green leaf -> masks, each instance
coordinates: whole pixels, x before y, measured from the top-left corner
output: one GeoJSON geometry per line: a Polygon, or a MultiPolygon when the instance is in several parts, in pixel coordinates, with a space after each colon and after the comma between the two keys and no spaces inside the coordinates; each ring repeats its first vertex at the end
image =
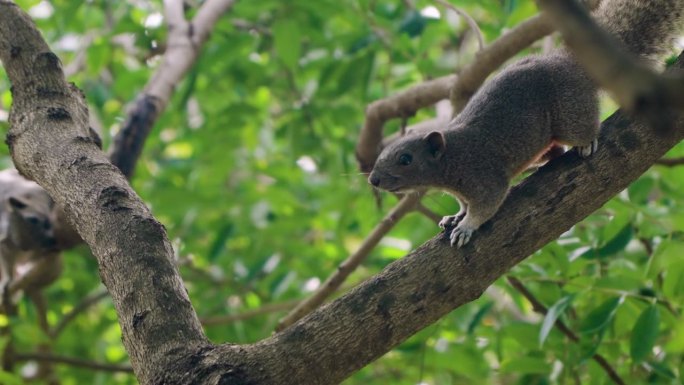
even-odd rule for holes
{"type": "Polygon", "coordinates": [[[575,294],[571,294],[562,298],[549,308],[547,313],[544,319],[539,335],[539,342],[540,348],[544,343],[556,321],[560,317],[575,298],[575,294]]]}
{"type": "Polygon", "coordinates": [[[550,372],[552,366],[542,357],[531,357],[526,357],[515,358],[503,362],[500,369],[501,373],[512,373],[535,374],[545,374],[550,372]]]}
{"type": "Polygon", "coordinates": [[[597,249],[591,249],[581,255],[583,256],[581,257],[589,259],[604,258],[612,255],[624,249],[628,243],[633,239],[633,229],[631,223],[627,223],[613,238],[608,241],[601,247],[597,249]]]}
{"type": "Polygon", "coordinates": [[[649,361],[646,367],[650,367],[653,371],[655,373],[661,376],[671,380],[676,380],[677,376],[665,363],[649,361]]]}
{"type": "Polygon", "coordinates": [[[274,44],[277,55],[280,57],[286,66],[293,70],[297,68],[301,50],[301,34],[296,21],[292,19],[283,19],[276,22],[273,26],[274,44]]]}
{"type": "Polygon", "coordinates": [[[645,176],[640,178],[636,181],[631,184],[628,188],[628,194],[630,201],[636,204],[643,204],[647,203],[649,196],[655,185],[655,182],[653,178],[648,176],[645,176]]]}
{"type": "Polygon", "coordinates": [[[582,322],[579,331],[584,334],[590,334],[602,332],[610,323],[613,319],[618,308],[624,301],[624,296],[610,298],[592,311],[589,314],[582,322]]]}
{"type": "Polygon", "coordinates": [[[601,257],[606,257],[614,254],[624,249],[633,237],[633,229],[631,223],[623,227],[621,231],[614,237],[598,250],[598,255],[601,257]]]}
{"type": "Polygon", "coordinates": [[[491,301],[484,304],[477,312],[473,317],[468,326],[467,330],[468,334],[473,334],[473,333],[477,326],[479,326],[482,320],[486,314],[490,311],[495,302],[491,301]]]}
{"type": "Polygon", "coordinates": [[[24,382],[22,378],[12,373],[4,371],[5,370],[0,370],[0,383],[6,385],[20,385],[24,384],[24,382]]]}
{"type": "Polygon", "coordinates": [[[651,352],[657,338],[659,329],[660,317],[657,305],[651,305],[642,312],[636,322],[632,332],[630,347],[630,355],[635,362],[640,362],[651,352]]]}

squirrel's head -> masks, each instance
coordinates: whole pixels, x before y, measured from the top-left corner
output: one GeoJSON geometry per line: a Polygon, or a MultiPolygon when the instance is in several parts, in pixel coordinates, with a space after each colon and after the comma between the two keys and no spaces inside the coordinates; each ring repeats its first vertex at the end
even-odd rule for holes
{"type": "Polygon", "coordinates": [[[397,140],[382,150],[367,181],[375,187],[392,192],[408,192],[416,188],[435,186],[436,179],[442,174],[442,160],[446,146],[445,138],[441,131],[433,131],[424,136],[418,135],[408,135],[397,140]]]}
{"type": "Polygon", "coordinates": [[[31,250],[35,249],[50,250],[56,248],[56,241],[54,231],[53,203],[49,196],[42,191],[35,191],[27,192],[25,191],[14,194],[6,199],[6,208],[9,213],[9,222],[8,235],[14,245],[22,250],[31,250]]]}

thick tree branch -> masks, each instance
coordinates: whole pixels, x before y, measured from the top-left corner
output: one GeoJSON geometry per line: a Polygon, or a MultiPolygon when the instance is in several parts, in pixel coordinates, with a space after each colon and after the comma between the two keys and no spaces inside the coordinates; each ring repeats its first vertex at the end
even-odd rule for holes
{"type": "Polygon", "coordinates": [[[28,16],[13,3],[3,0],[0,4],[0,57],[13,87],[13,104],[10,116],[10,130],[7,139],[16,167],[21,173],[38,182],[65,211],[67,216],[98,259],[102,280],[112,296],[119,318],[125,345],[140,383],[153,383],[168,364],[192,349],[208,344],[172,259],[173,252],[162,225],[154,218],[117,168],[111,165],[89,136],[87,108],[81,92],[65,82],[59,60],[49,49],[28,16]]]}
{"type": "Polygon", "coordinates": [[[165,109],[177,84],[181,81],[187,72],[194,64],[199,56],[202,47],[219,18],[231,8],[236,0],[208,0],[202,4],[195,17],[191,22],[186,21],[183,15],[183,1],[165,0],[165,13],[169,27],[169,35],[166,50],[163,55],[161,64],[135,102],[129,108],[125,122],[114,140],[114,146],[110,155],[111,161],[129,178],[131,177],[145,141],[158,117],[165,109]]]}
{"type": "Polygon", "coordinates": [[[317,310],[280,334],[258,344],[272,348],[254,352],[261,358],[289,357],[276,372],[303,379],[308,373],[316,379],[310,383],[331,384],[340,380],[454,309],[479,297],[489,285],[515,265],[597,209],[639,176],[655,161],[684,137],[684,119],[678,119],[675,133],[665,136],[653,135],[653,131],[619,113],[604,122],[600,139],[602,146],[590,159],[581,159],[571,152],[553,161],[515,187],[496,216],[477,232],[471,243],[461,249],[451,248],[447,239],[440,234],[404,258],[391,264],[382,272],[339,299],[317,310]],[[309,364],[300,370],[297,364],[300,358],[309,364]]]}

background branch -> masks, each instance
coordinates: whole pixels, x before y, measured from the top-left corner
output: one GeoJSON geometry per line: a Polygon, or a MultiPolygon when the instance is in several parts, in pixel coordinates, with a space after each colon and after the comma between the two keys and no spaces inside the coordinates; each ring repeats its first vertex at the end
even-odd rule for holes
{"type": "Polygon", "coordinates": [[[50,337],[54,338],[58,337],[68,324],[73,320],[81,313],[87,309],[110,295],[106,290],[101,290],[84,298],[58,321],[58,322],[49,332],[50,337]]]}
{"type": "MultiPolygon", "coordinates": [[[[527,299],[531,304],[534,311],[545,316],[548,314],[548,308],[541,303],[524,285],[520,280],[512,276],[507,276],[507,280],[511,285],[515,289],[527,299]]],[[[605,357],[595,352],[592,357],[606,373],[608,376],[615,384],[622,385],[626,384],[605,357]]],[[[565,335],[573,342],[578,343],[580,340],[579,336],[575,333],[559,318],[555,322],[555,327],[565,335]]]]}
{"type": "Polygon", "coordinates": [[[121,129],[114,139],[114,143],[109,159],[129,178],[133,175],[134,169],[146,139],[160,114],[164,111],[175,88],[198,58],[203,44],[206,40],[218,19],[231,8],[236,0],[206,0],[198,11],[194,19],[190,22],[185,21],[182,12],[182,1],[168,0],[164,2],[169,27],[169,36],[166,50],[162,58],[160,66],[147,84],[134,103],[129,107],[126,119],[121,129]]]}
{"type": "Polygon", "coordinates": [[[326,280],[310,297],[305,300],[300,302],[296,307],[280,320],[275,331],[281,331],[288,327],[319,306],[333,293],[343,284],[346,279],[367,257],[382,239],[396,224],[400,220],[408,213],[415,209],[417,204],[424,194],[421,193],[405,195],[401,200],[378,224],[365,239],[356,251],[340,264],[334,273],[329,276],[326,280]]]}
{"type": "Polygon", "coordinates": [[[656,165],[659,165],[669,167],[673,167],[681,165],[684,165],[684,158],[662,158],[655,162],[656,165]]]}
{"type": "Polygon", "coordinates": [[[478,52],[474,60],[459,72],[459,76],[456,78],[450,93],[450,97],[453,109],[453,116],[457,115],[465,106],[472,96],[484,82],[488,76],[506,61],[537,40],[553,32],[551,25],[544,17],[537,15],[519,24],[508,32],[504,34],[482,50],[478,52]]]}

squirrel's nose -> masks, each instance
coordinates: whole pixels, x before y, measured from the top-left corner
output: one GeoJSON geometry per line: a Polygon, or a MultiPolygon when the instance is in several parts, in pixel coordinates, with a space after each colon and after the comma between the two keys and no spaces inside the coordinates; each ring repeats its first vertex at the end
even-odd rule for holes
{"type": "Polygon", "coordinates": [[[376,174],[372,173],[369,176],[368,181],[370,184],[376,187],[380,184],[380,180],[378,176],[376,174]]]}

